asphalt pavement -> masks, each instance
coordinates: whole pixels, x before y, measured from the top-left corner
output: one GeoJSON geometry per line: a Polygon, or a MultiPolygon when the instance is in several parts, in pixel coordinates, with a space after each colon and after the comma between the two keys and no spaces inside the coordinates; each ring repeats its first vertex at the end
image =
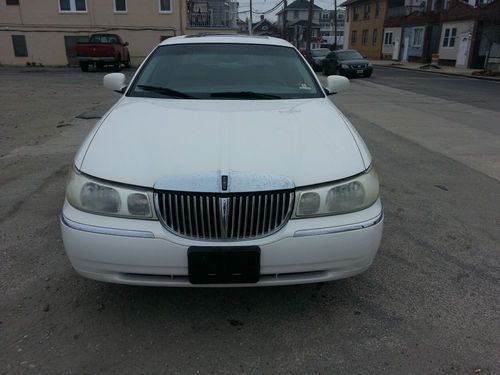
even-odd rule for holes
{"type": "Polygon", "coordinates": [[[438,73],[422,72],[389,67],[375,66],[372,78],[373,82],[388,86],[438,98],[449,100],[456,102],[490,110],[500,110],[500,81],[487,81],[474,78],[468,78],[444,75],[438,73]]]}
{"type": "Polygon", "coordinates": [[[333,374],[500,374],[500,177],[496,176],[500,122],[498,107],[479,105],[476,99],[466,102],[464,93],[452,93],[467,88],[469,96],[499,103],[499,92],[491,89],[490,82],[385,69],[377,69],[372,79],[353,79],[350,91],[330,97],[360,131],[372,153],[379,172],[386,219],[382,247],[371,270],[356,277],[324,284],[272,288],[208,289],[143,288],[99,283],[79,277],[72,269],[64,253],[59,231],[59,216],[67,177],[75,150],[97,119],[77,117],[83,113],[100,113],[117,99],[117,95],[100,87],[101,72],[85,74],[71,69],[24,74],[20,69],[0,69],[0,85],[9,90],[0,90],[0,295],[0,374],[172,373],[177,374],[333,374]]]}

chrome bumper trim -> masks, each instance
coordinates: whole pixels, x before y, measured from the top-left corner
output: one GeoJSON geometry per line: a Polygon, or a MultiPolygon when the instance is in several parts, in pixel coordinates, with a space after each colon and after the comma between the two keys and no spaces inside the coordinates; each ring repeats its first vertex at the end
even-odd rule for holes
{"type": "Polygon", "coordinates": [[[129,237],[142,238],[155,238],[154,233],[147,231],[141,231],[121,229],[112,228],[96,226],[88,225],[79,223],[71,220],[67,218],[63,215],[61,215],[61,222],[68,227],[73,229],[87,232],[91,233],[109,235],[129,237]]]}
{"type": "Polygon", "coordinates": [[[379,215],[369,220],[363,222],[333,227],[319,228],[299,230],[294,233],[294,237],[299,237],[312,236],[332,234],[351,231],[367,228],[375,225],[379,223],[383,220],[384,214],[382,210],[379,215]]]}

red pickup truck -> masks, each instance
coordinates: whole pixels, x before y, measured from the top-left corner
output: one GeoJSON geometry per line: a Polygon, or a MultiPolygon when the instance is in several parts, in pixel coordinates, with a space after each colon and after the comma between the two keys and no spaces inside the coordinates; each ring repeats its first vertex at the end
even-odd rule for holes
{"type": "Polygon", "coordinates": [[[99,68],[103,67],[105,65],[113,65],[116,70],[120,70],[123,63],[126,67],[130,66],[130,55],[127,47],[129,42],[123,42],[119,35],[113,34],[94,34],[90,36],[89,43],[78,43],[76,46],[76,54],[82,71],[88,71],[89,65],[94,65],[99,68]]]}

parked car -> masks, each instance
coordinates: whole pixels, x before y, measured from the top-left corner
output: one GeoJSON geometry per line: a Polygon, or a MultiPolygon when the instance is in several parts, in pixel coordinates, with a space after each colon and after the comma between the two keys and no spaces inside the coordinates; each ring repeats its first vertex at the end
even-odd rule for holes
{"type": "Polygon", "coordinates": [[[104,86],[124,94],[89,134],[76,155],[61,217],[62,236],[67,254],[75,270],[87,278],[126,284],[164,286],[263,286],[320,282],[352,276],[370,268],[382,237],[383,214],[377,174],[367,147],[355,129],[327,97],[348,87],[348,78],[328,76],[325,89],[296,48],[281,38],[201,35],[176,37],[163,41],[144,62],[127,86],[123,73],[112,73],[104,76],[104,86]]]}
{"type": "Polygon", "coordinates": [[[310,52],[311,55],[310,64],[314,71],[321,71],[323,68],[323,62],[326,57],[331,51],[330,49],[326,48],[318,48],[316,49],[311,49],[310,52]]]}
{"type": "Polygon", "coordinates": [[[372,64],[356,50],[336,50],[338,51],[333,51],[327,55],[323,62],[323,72],[325,75],[338,74],[349,77],[361,76],[368,77],[372,76],[373,69],[372,64]]]}
{"type": "Polygon", "coordinates": [[[106,65],[110,65],[114,66],[115,70],[120,70],[122,63],[126,67],[130,67],[130,56],[128,48],[128,42],[123,42],[119,35],[113,34],[94,34],[90,36],[88,43],[77,43],[76,50],[77,58],[82,71],[88,71],[89,65],[94,65],[99,68],[101,68],[106,65]]]}

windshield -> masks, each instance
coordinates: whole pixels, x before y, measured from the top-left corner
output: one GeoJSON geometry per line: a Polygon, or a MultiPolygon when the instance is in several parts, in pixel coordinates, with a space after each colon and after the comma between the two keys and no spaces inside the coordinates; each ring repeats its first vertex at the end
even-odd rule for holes
{"type": "Polygon", "coordinates": [[[325,56],[331,52],[329,49],[314,49],[316,50],[311,50],[311,53],[313,57],[321,57],[325,56]]]}
{"type": "Polygon", "coordinates": [[[89,43],[96,44],[117,44],[119,43],[118,39],[116,35],[92,35],[90,39],[89,43]]]}
{"type": "Polygon", "coordinates": [[[186,44],[159,46],[148,60],[133,83],[127,95],[137,97],[196,99],[287,99],[324,97],[323,93],[309,69],[295,49],[287,47],[243,44],[216,44],[212,43],[196,44],[186,44]]]}
{"type": "Polygon", "coordinates": [[[337,52],[337,59],[340,60],[349,60],[364,59],[364,58],[361,54],[356,51],[344,51],[342,52],[337,52]]]}

